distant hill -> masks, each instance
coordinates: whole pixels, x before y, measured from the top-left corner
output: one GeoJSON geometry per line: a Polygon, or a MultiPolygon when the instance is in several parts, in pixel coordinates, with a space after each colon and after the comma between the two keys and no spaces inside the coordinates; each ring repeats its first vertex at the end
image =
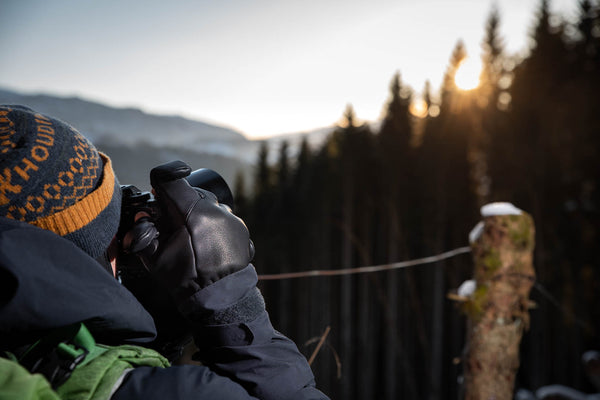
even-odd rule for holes
{"type": "Polygon", "coordinates": [[[203,142],[214,142],[231,143],[249,141],[242,134],[234,130],[176,116],[161,116],[146,113],[138,109],[130,108],[116,108],[75,97],[61,97],[42,94],[34,95],[27,95],[0,89],[0,102],[27,105],[35,110],[69,122],[93,141],[111,142],[123,144],[135,144],[143,141],[153,145],[176,147],[183,146],[201,151],[203,142]]]}
{"type": "MultiPolygon", "coordinates": [[[[180,159],[187,162],[195,169],[203,167],[213,169],[221,174],[233,188],[236,175],[242,173],[247,183],[252,182],[253,165],[257,158],[258,149],[262,141],[248,139],[241,133],[229,128],[176,116],[166,116],[150,114],[134,108],[117,108],[76,97],[63,97],[45,94],[25,94],[0,88],[0,104],[19,104],[27,106],[38,112],[66,121],[75,127],[99,148],[111,156],[115,170],[122,184],[136,184],[142,189],[148,189],[148,172],[153,166],[175,159],[180,159]]],[[[284,134],[265,139],[270,149],[270,161],[275,162],[282,141],[288,141],[290,156],[293,157],[299,149],[301,141],[305,136],[310,145],[315,147],[321,144],[334,128],[328,127],[306,132],[284,134]]]]}
{"type": "Polygon", "coordinates": [[[218,171],[233,188],[236,174],[243,173],[249,182],[252,169],[251,165],[255,160],[259,143],[248,140],[240,133],[234,130],[176,116],[160,116],[145,113],[138,109],[126,108],[115,108],[74,97],[60,97],[42,94],[38,95],[27,95],[0,89],[0,104],[20,104],[70,123],[93,142],[97,147],[111,156],[115,170],[122,184],[135,184],[146,190],[149,186],[148,172],[153,166],[175,159],[180,159],[189,163],[194,169],[205,167],[218,171]]]}
{"type": "Polygon", "coordinates": [[[248,185],[252,181],[253,169],[250,164],[231,158],[216,154],[194,152],[183,149],[165,149],[143,144],[131,147],[117,146],[109,144],[98,144],[98,148],[110,156],[113,161],[114,168],[121,184],[133,184],[143,190],[150,190],[149,172],[152,168],[163,163],[177,159],[188,163],[193,169],[208,168],[215,170],[226,180],[233,192],[237,175],[242,173],[248,185]]]}

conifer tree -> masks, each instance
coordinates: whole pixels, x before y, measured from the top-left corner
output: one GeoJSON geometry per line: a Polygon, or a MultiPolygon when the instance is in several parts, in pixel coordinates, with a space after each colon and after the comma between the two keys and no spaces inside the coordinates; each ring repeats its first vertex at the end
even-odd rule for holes
{"type": "Polygon", "coordinates": [[[463,41],[459,40],[456,44],[452,52],[449,63],[444,76],[443,79],[441,91],[441,112],[453,112],[457,111],[455,103],[456,101],[456,94],[458,91],[455,81],[456,74],[460,65],[465,59],[467,55],[466,49],[463,41]]]}
{"type": "Polygon", "coordinates": [[[290,232],[293,243],[291,250],[297,266],[301,266],[305,268],[314,263],[314,255],[302,249],[316,249],[315,236],[319,228],[316,226],[320,213],[319,209],[322,205],[320,197],[324,192],[317,187],[317,182],[311,178],[313,174],[325,174],[325,171],[315,171],[314,168],[313,156],[306,137],[303,137],[300,148],[292,174],[290,178],[291,185],[290,190],[290,213],[293,220],[294,231],[290,232]]]}
{"type": "Polygon", "coordinates": [[[388,228],[384,236],[388,239],[387,258],[380,261],[397,261],[401,248],[407,248],[406,238],[401,232],[402,228],[407,229],[406,222],[408,213],[409,187],[412,181],[411,175],[412,153],[412,129],[409,108],[411,100],[411,95],[402,85],[400,74],[396,73],[391,81],[389,101],[385,110],[381,127],[377,136],[378,151],[381,167],[379,181],[381,185],[377,188],[379,195],[379,202],[383,206],[382,213],[385,217],[382,228],[388,228]]]}
{"type": "Polygon", "coordinates": [[[525,69],[526,78],[532,78],[531,84],[535,85],[537,94],[544,96],[551,94],[553,79],[558,76],[564,79],[564,74],[569,73],[565,69],[568,61],[566,57],[560,57],[566,53],[564,41],[562,39],[564,31],[563,25],[555,26],[551,25],[551,16],[549,6],[549,0],[540,0],[540,4],[537,17],[537,21],[531,37],[533,41],[533,47],[529,56],[522,64],[520,68],[525,69]]]}
{"type": "MultiPolygon", "coordinates": [[[[536,236],[535,260],[539,281],[557,297],[569,296],[573,302],[572,289],[578,279],[578,264],[565,257],[577,244],[572,238],[577,237],[579,228],[573,224],[573,217],[565,212],[565,205],[570,203],[578,191],[574,178],[579,175],[577,165],[582,155],[582,149],[590,146],[589,142],[581,147],[584,121],[588,101],[582,95],[589,84],[580,80],[581,70],[574,64],[574,59],[563,38],[563,26],[553,26],[548,1],[542,0],[540,4],[535,27],[532,34],[533,44],[529,55],[515,70],[510,92],[512,98],[508,118],[510,125],[496,142],[501,145],[493,146],[497,160],[493,178],[496,196],[501,192],[503,198],[510,201],[531,212],[535,221],[544,221],[536,236]]],[[[565,379],[578,373],[577,351],[569,351],[558,346],[558,342],[567,337],[573,338],[574,331],[565,324],[550,318],[540,318],[543,314],[549,312],[548,303],[543,303],[537,311],[532,314],[532,334],[524,339],[532,354],[545,354],[551,352],[574,367],[560,378],[565,379]]],[[[552,373],[543,357],[532,356],[528,361],[530,366],[523,373],[523,379],[528,380],[534,386],[552,373]]],[[[573,340],[573,347],[581,347],[581,341],[573,340]]]]}
{"type": "MultiPolygon", "coordinates": [[[[278,157],[274,173],[275,182],[271,207],[271,215],[269,227],[269,240],[271,248],[269,256],[274,267],[280,273],[290,272],[292,268],[292,248],[295,244],[291,236],[293,231],[298,228],[293,226],[293,216],[291,212],[290,174],[289,143],[285,140],[279,144],[278,157]]],[[[279,312],[275,319],[277,323],[288,328],[292,331],[297,332],[298,328],[295,323],[295,319],[290,316],[297,313],[297,304],[293,304],[291,294],[292,282],[285,280],[278,284],[274,294],[279,304],[279,312]]]]}
{"type": "Polygon", "coordinates": [[[249,208],[247,191],[245,179],[243,172],[237,172],[234,183],[234,190],[233,190],[235,205],[234,209],[236,214],[245,220],[250,218],[251,211],[249,208]]]}
{"type": "MultiPolygon", "coordinates": [[[[331,159],[331,171],[335,190],[331,192],[334,207],[330,216],[334,222],[333,227],[336,239],[339,265],[344,268],[361,265],[371,265],[373,241],[371,233],[375,202],[373,189],[376,167],[374,160],[374,139],[368,125],[358,123],[352,106],[348,104],[341,122],[326,145],[331,159]]],[[[342,376],[340,398],[350,397],[353,392],[359,392],[358,397],[369,398],[373,390],[374,369],[373,352],[368,350],[367,344],[369,340],[366,327],[371,325],[371,301],[369,283],[351,276],[340,277],[339,314],[340,326],[357,323],[358,330],[343,329],[340,334],[338,350],[341,358],[348,360],[361,360],[364,365],[362,376],[355,380],[342,376]],[[359,293],[358,298],[353,297],[354,293],[359,293]]]]}
{"type": "Polygon", "coordinates": [[[310,181],[310,164],[312,156],[310,147],[308,143],[308,140],[305,135],[302,139],[296,162],[296,168],[294,169],[293,178],[292,178],[294,186],[297,190],[302,190],[299,188],[305,188],[309,185],[310,181]]]}
{"type": "Polygon", "coordinates": [[[290,172],[289,157],[289,143],[285,140],[281,142],[279,150],[278,166],[277,171],[278,185],[285,188],[289,183],[290,172]]]}
{"type": "Polygon", "coordinates": [[[260,146],[258,157],[256,172],[256,180],[255,178],[256,190],[257,196],[263,196],[270,192],[272,185],[271,168],[268,161],[269,153],[269,149],[267,141],[263,141],[260,146]]]}
{"type": "Polygon", "coordinates": [[[429,80],[426,80],[423,91],[423,99],[425,103],[428,110],[429,110],[432,104],[431,84],[429,80]]]}
{"type": "Polygon", "coordinates": [[[594,70],[598,71],[600,68],[598,64],[600,60],[600,4],[595,5],[589,0],[579,0],[579,19],[577,23],[577,29],[581,37],[577,45],[578,56],[584,64],[584,70],[589,71],[594,70]]]}
{"type": "Polygon", "coordinates": [[[253,215],[247,222],[253,234],[253,240],[258,250],[255,256],[255,265],[263,271],[269,271],[272,263],[269,258],[271,251],[271,247],[269,239],[270,226],[273,216],[272,210],[274,188],[272,178],[272,169],[269,163],[269,149],[267,141],[261,143],[256,164],[254,184],[254,195],[252,203],[253,215]]]}
{"type": "MultiPolygon", "coordinates": [[[[465,244],[464,232],[468,232],[476,218],[477,202],[472,189],[471,172],[469,161],[469,152],[473,135],[471,123],[473,109],[472,94],[461,92],[456,85],[454,80],[458,68],[466,56],[466,50],[462,41],[458,41],[451,54],[440,91],[441,95],[440,112],[438,116],[427,119],[421,145],[418,150],[417,166],[422,184],[419,191],[420,200],[416,203],[421,217],[422,235],[422,250],[425,254],[440,253],[447,249],[459,247],[465,244]]],[[[431,277],[424,289],[431,295],[426,296],[424,308],[431,310],[431,336],[430,340],[431,356],[428,380],[430,399],[442,397],[443,389],[446,385],[454,385],[442,375],[444,361],[444,345],[449,343],[446,340],[446,332],[456,332],[456,326],[448,326],[443,323],[445,308],[444,294],[447,290],[447,285],[468,273],[464,264],[454,264],[452,260],[436,264],[431,277]]]]}
{"type": "Polygon", "coordinates": [[[394,76],[390,85],[390,94],[389,101],[385,110],[381,127],[379,133],[379,141],[383,148],[390,146],[393,153],[406,153],[410,145],[411,137],[411,129],[409,108],[412,96],[402,85],[401,77],[398,71],[394,76]]]}
{"type": "Polygon", "coordinates": [[[503,159],[496,159],[498,153],[495,146],[502,147],[506,142],[502,140],[506,134],[506,124],[505,111],[507,107],[506,100],[499,96],[503,91],[500,85],[501,79],[508,78],[508,72],[504,68],[505,60],[503,41],[499,33],[500,21],[500,15],[497,8],[493,8],[487,20],[485,33],[482,45],[482,70],[480,87],[476,90],[477,99],[476,104],[478,108],[473,110],[475,121],[475,130],[477,135],[473,160],[474,176],[482,205],[490,201],[490,186],[495,183],[490,181],[490,168],[499,167],[503,163],[503,159]]]}
{"type": "Polygon", "coordinates": [[[486,24],[485,35],[482,45],[482,63],[481,86],[479,91],[491,107],[496,107],[499,89],[498,85],[500,80],[505,73],[503,63],[503,58],[504,48],[503,41],[499,34],[500,20],[500,15],[497,8],[493,8],[489,16],[486,24]]]}
{"type": "MultiPolygon", "coordinates": [[[[413,248],[413,243],[419,242],[419,228],[415,210],[417,201],[416,196],[422,184],[416,178],[413,120],[410,110],[413,95],[408,88],[403,86],[398,72],[393,78],[390,87],[389,100],[383,113],[383,120],[377,139],[379,162],[381,166],[380,178],[381,186],[377,200],[380,216],[378,242],[382,242],[383,258],[379,258],[379,262],[396,262],[403,259],[408,259],[416,254],[413,248]]],[[[413,271],[406,271],[400,276],[396,271],[387,273],[385,279],[379,290],[384,291],[387,301],[383,306],[385,323],[383,334],[384,345],[387,349],[383,356],[384,370],[398,371],[396,376],[390,375],[383,386],[383,398],[396,398],[399,390],[415,396],[418,392],[412,369],[419,361],[412,352],[428,351],[420,346],[404,350],[398,343],[402,322],[397,316],[408,317],[410,307],[421,302],[415,295],[417,290],[413,271]],[[398,375],[402,375],[400,381],[398,375]]],[[[423,317],[419,315],[412,319],[416,332],[422,331],[423,317]]],[[[408,340],[404,332],[401,341],[408,340]]]]}

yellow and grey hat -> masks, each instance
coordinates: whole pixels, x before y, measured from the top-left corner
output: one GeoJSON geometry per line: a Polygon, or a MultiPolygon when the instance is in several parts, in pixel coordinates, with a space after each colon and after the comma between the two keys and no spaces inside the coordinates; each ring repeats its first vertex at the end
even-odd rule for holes
{"type": "Polygon", "coordinates": [[[117,231],[120,217],[121,197],[120,187],[113,171],[109,157],[97,151],[92,143],[71,126],[61,121],[38,113],[24,106],[12,105],[0,105],[0,216],[27,222],[38,227],[52,231],[70,240],[95,259],[106,250],[117,231]]]}

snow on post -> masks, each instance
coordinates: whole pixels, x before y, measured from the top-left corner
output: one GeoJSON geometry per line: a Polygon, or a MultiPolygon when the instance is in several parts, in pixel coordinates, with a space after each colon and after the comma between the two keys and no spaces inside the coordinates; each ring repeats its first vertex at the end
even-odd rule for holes
{"type": "Polygon", "coordinates": [[[467,351],[465,358],[465,400],[481,400],[485,399],[508,400],[512,399],[515,376],[519,366],[519,346],[523,332],[529,325],[528,301],[530,291],[535,279],[533,264],[534,234],[534,224],[531,216],[509,203],[492,203],[481,208],[483,220],[470,234],[470,239],[475,268],[474,275],[475,286],[467,299],[461,304],[468,318],[467,351]]]}

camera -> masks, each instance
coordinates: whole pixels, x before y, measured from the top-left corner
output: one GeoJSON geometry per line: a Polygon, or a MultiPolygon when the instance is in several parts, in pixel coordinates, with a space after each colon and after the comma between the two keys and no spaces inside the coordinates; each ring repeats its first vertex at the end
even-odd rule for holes
{"type": "MultiPolygon", "coordinates": [[[[144,212],[150,215],[150,220],[157,221],[160,217],[160,208],[156,200],[150,192],[143,192],[134,185],[121,185],[122,199],[121,218],[117,237],[121,240],[126,233],[131,230],[135,222],[135,215],[139,212],[144,212]]],[[[216,172],[207,168],[202,168],[192,172],[190,175],[185,178],[192,187],[206,190],[213,193],[221,204],[225,204],[232,209],[234,201],[232,193],[226,181],[216,172]]]]}
{"type": "MultiPolygon", "coordinates": [[[[152,346],[171,360],[177,359],[182,353],[182,341],[188,341],[190,329],[187,322],[179,314],[172,298],[150,274],[135,254],[126,253],[119,245],[119,252],[117,256],[117,272],[119,281],[133,294],[149,313],[153,316],[157,330],[157,337],[152,346]]],[[[122,203],[120,224],[117,238],[121,244],[124,236],[134,227],[136,214],[143,212],[147,213],[152,221],[160,223],[161,209],[159,203],[150,192],[142,191],[133,185],[121,185],[122,203]]],[[[194,171],[185,178],[192,187],[209,191],[213,193],[221,204],[225,204],[232,209],[234,201],[232,193],[226,181],[216,172],[207,168],[202,168],[194,171]]]]}

